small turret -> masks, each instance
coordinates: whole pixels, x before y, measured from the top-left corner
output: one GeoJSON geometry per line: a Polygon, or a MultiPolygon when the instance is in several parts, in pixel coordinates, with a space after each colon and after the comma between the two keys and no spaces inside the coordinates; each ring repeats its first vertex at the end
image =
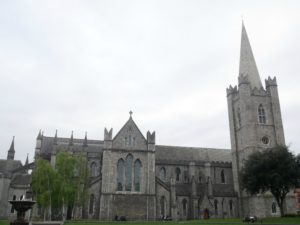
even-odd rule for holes
{"type": "Polygon", "coordinates": [[[104,147],[108,149],[112,148],[112,134],[113,130],[112,128],[108,131],[105,127],[104,132],[104,147]]]}
{"type": "Polygon", "coordinates": [[[73,136],[73,132],[72,130],[71,136],[69,142],[69,146],[73,146],[74,144],[73,136]]]}
{"type": "Polygon", "coordinates": [[[85,137],[83,143],[83,147],[88,147],[87,134],[87,132],[85,132],[85,137]]]}
{"type": "Polygon", "coordinates": [[[9,160],[14,160],[15,151],[14,146],[14,135],[10,146],[10,147],[8,151],[7,158],[9,160]]]}
{"type": "Polygon", "coordinates": [[[42,135],[41,130],[40,128],[37,138],[37,140],[42,140],[42,135]]]}

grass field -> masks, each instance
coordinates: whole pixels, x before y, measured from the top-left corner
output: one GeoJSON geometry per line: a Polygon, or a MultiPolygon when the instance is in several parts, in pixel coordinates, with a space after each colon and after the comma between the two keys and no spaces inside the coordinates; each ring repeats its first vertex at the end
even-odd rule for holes
{"type": "MultiPolygon", "coordinates": [[[[90,221],[68,221],[64,224],[69,225],[97,225],[95,224],[104,225],[106,224],[111,225],[115,224],[122,225],[152,225],[150,224],[157,225],[190,225],[188,224],[194,225],[198,224],[203,225],[222,225],[226,224],[231,225],[229,224],[236,225],[245,225],[245,223],[242,223],[241,219],[211,219],[209,220],[198,220],[182,221],[174,222],[176,221],[164,222],[160,221],[154,222],[131,221],[123,222],[112,222],[90,221]]],[[[279,225],[298,224],[300,225],[300,217],[287,217],[283,218],[266,218],[261,221],[254,223],[255,224],[274,224],[279,225]]],[[[6,220],[0,220],[0,225],[9,225],[9,222],[6,220]]]]}

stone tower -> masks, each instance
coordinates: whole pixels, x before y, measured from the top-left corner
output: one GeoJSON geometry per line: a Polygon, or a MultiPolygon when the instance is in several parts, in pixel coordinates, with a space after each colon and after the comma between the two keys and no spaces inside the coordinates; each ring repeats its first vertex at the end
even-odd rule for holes
{"type": "Polygon", "coordinates": [[[227,90],[228,111],[229,115],[230,130],[234,186],[235,190],[238,194],[240,201],[240,216],[247,215],[265,216],[269,213],[265,211],[270,207],[266,204],[269,204],[265,197],[253,197],[249,198],[245,193],[242,193],[239,182],[239,172],[243,165],[244,160],[253,152],[273,147],[277,145],[284,145],[285,143],[277,86],[276,77],[265,80],[265,88],[261,81],[244,24],[242,24],[242,28],[238,85],[234,87],[230,86],[227,90]]]}

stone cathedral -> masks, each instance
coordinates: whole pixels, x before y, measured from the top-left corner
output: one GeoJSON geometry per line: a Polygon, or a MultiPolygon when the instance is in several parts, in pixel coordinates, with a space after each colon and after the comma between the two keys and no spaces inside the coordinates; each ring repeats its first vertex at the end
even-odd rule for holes
{"type": "MultiPolygon", "coordinates": [[[[57,137],[57,132],[53,138],[39,133],[36,144],[35,154],[54,163],[56,159],[56,155],[61,149],[65,149],[74,154],[80,152],[85,154],[91,173],[91,178],[87,208],[78,217],[101,220],[112,220],[117,216],[124,216],[129,220],[151,220],[169,217],[174,220],[239,217],[247,215],[255,215],[259,217],[279,216],[279,209],[273,196],[267,193],[263,195],[249,196],[240,188],[239,173],[244,161],[253,152],[276,146],[278,144],[284,145],[285,141],[276,78],[268,78],[263,85],[259,74],[244,25],[242,27],[239,73],[237,86],[227,88],[227,96],[231,143],[231,149],[218,149],[190,147],[167,146],[155,144],[155,132],[148,131],[145,135],[141,133],[131,113],[128,120],[122,128],[114,135],[112,129],[104,129],[104,135],[103,140],[88,140],[87,135],[82,139],[73,138],[73,132],[70,138],[57,137]]],[[[14,160],[14,147],[12,142],[7,159],[0,161],[0,217],[7,217],[13,213],[6,200],[18,198],[26,192],[30,184],[30,176],[21,168],[29,168],[28,160],[23,166],[19,160],[14,160]]],[[[292,193],[286,197],[285,209],[287,213],[296,213],[296,201],[292,193]]]]}

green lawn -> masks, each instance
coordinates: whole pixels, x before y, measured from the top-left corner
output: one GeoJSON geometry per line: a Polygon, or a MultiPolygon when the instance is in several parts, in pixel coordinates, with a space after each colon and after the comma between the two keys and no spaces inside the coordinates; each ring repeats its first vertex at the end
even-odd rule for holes
{"type": "MultiPolygon", "coordinates": [[[[98,225],[96,224],[103,225],[107,224],[110,225],[152,225],[150,224],[157,225],[189,225],[189,224],[193,225],[197,224],[204,225],[222,225],[226,224],[231,225],[229,224],[236,225],[245,225],[245,223],[241,223],[241,219],[211,219],[209,220],[199,220],[183,221],[173,222],[175,221],[167,222],[163,222],[159,221],[155,222],[146,222],[138,221],[134,222],[130,221],[126,222],[112,222],[90,221],[68,221],[67,220],[66,225],[98,225]]],[[[254,224],[280,224],[282,225],[289,224],[298,224],[300,225],[300,217],[287,217],[285,218],[267,218],[262,220],[262,223],[260,221],[254,224]]],[[[9,225],[9,222],[6,220],[0,220],[0,225],[9,225]]]]}
{"type": "MultiPolygon", "coordinates": [[[[211,219],[209,220],[198,220],[182,221],[174,222],[176,221],[167,222],[163,222],[159,221],[155,222],[144,222],[138,221],[134,222],[130,221],[124,222],[111,222],[89,221],[84,221],[86,222],[80,221],[68,221],[66,225],[93,225],[98,224],[103,225],[107,224],[110,225],[114,224],[127,225],[148,225],[152,224],[157,225],[189,225],[189,224],[193,225],[197,224],[206,225],[222,225],[226,224],[231,225],[229,224],[236,225],[244,225],[248,223],[242,223],[241,219],[211,219]]],[[[253,224],[279,224],[283,225],[288,224],[298,224],[300,225],[300,217],[287,217],[285,218],[266,218],[261,220],[263,221],[259,221],[253,224]]]]}

